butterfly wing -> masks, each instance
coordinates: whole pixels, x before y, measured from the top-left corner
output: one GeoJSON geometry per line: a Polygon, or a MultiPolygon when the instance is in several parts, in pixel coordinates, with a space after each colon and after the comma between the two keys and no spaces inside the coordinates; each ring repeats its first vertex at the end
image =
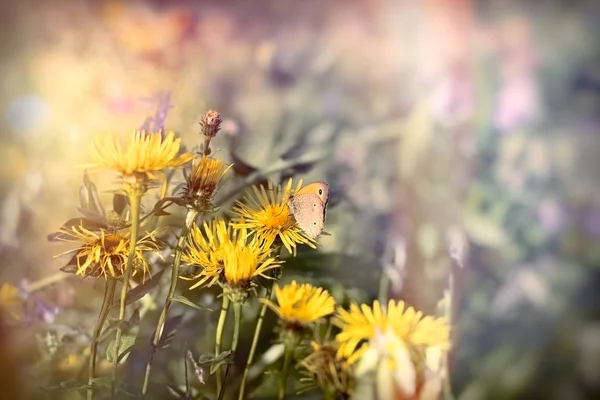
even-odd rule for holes
{"type": "Polygon", "coordinates": [[[291,210],[297,223],[304,232],[308,234],[308,236],[314,239],[320,235],[323,229],[325,212],[324,204],[320,197],[313,193],[303,193],[305,194],[295,195],[291,201],[291,210]]]}

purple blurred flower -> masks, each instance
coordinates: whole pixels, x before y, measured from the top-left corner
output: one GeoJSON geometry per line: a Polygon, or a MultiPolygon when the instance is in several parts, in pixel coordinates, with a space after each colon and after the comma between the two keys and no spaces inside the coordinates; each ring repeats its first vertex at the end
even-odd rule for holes
{"type": "Polygon", "coordinates": [[[503,132],[509,131],[523,124],[531,121],[537,113],[539,105],[539,98],[536,84],[533,77],[528,74],[524,76],[515,78],[505,82],[499,94],[494,117],[494,124],[496,128],[503,132]]]}
{"type": "Polygon", "coordinates": [[[472,116],[475,108],[475,99],[473,83],[469,75],[466,71],[458,70],[456,71],[449,71],[437,85],[434,90],[433,101],[434,114],[438,122],[445,125],[463,122],[472,116]]]}
{"type": "MultiPolygon", "coordinates": [[[[146,118],[142,125],[140,126],[139,130],[143,130],[147,132],[156,132],[164,130],[164,124],[169,111],[174,106],[170,103],[171,97],[171,91],[159,92],[153,96],[148,98],[144,98],[143,101],[149,103],[149,107],[155,106],[155,110],[153,115],[146,118]]],[[[163,131],[163,138],[165,133],[163,131]]]]}
{"type": "Polygon", "coordinates": [[[584,228],[587,234],[594,238],[600,237],[600,207],[592,206],[585,215],[585,218],[583,222],[584,228]]]}
{"type": "Polygon", "coordinates": [[[561,229],[564,224],[566,215],[564,210],[554,199],[550,199],[543,200],[538,209],[538,219],[541,226],[547,234],[551,234],[555,233],[561,229]]]}
{"type": "Polygon", "coordinates": [[[38,295],[30,293],[27,289],[28,283],[27,279],[23,279],[19,285],[20,295],[25,307],[24,319],[26,324],[29,324],[37,320],[50,324],[54,322],[54,318],[60,309],[56,306],[51,305],[38,295]]]}
{"type": "Polygon", "coordinates": [[[50,107],[44,99],[35,95],[23,95],[15,98],[8,106],[4,114],[5,120],[8,126],[18,131],[24,131],[37,128],[42,122],[45,117],[50,113],[50,107]]]}

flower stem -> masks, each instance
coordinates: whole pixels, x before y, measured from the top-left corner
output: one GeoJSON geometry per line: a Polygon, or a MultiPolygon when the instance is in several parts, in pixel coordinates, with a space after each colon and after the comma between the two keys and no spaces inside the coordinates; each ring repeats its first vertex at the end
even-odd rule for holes
{"type": "Polygon", "coordinates": [[[324,388],[324,399],[327,400],[335,400],[336,398],[336,391],[330,388],[326,388],[325,390],[324,388]]]}
{"type": "Polygon", "coordinates": [[[238,345],[239,339],[241,321],[242,313],[242,305],[240,302],[236,302],[233,304],[234,320],[234,328],[232,344],[231,351],[232,349],[232,354],[235,354],[238,345]]]}
{"type": "Polygon", "coordinates": [[[63,280],[69,277],[70,275],[65,273],[61,271],[61,272],[56,273],[40,279],[27,285],[26,289],[28,293],[32,293],[39,290],[43,289],[45,287],[63,280]]]}
{"type": "Polygon", "coordinates": [[[285,397],[286,388],[287,384],[287,380],[289,373],[290,367],[292,363],[295,349],[298,343],[298,339],[296,338],[294,333],[287,333],[285,341],[285,348],[283,364],[282,372],[280,376],[280,381],[278,395],[278,400],[283,400],[285,397]]]}
{"type": "MultiPolygon", "coordinates": [[[[231,357],[234,357],[238,347],[240,330],[241,321],[242,313],[242,303],[237,301],[233,303],[234,321],[234,329],[232,342],[231,349],[232,352],[231,357]]],[[[221,390],[218,396],[218,400],[222,400],[226,389],[225,384],[221,389],[221,390]]],[[[224,381],[226,383],[228,373],[230,367],[230,363],[227,364],[224,381]]]]}
{"type": "Polygon", "coordinates": [[[149,358],[146,368],[142,390],[142,398],[144,398],[147,392],[152,365],[153,360],[162,336],[168,315],[168,311],[176,290],[183,251],[188,234],[192,224],[196,219],[198,212],[194,210],[190,210],[187,215],[185,224],[179,236],[174,255],[174,261],[172,266],[171,281],[167,297],[160,315],[152,342],[149,358]]]}
{"type": "Polygon", "coordinates": [[[134,192],[129,195],[131,211],[131,218],[130,245],[128,257],[124,275],[120,298],[119,319],[116,332],[115,347],[111,384],[111,399],[114,399],[116,385],[119,356],[122,332],[122,325],[124,321],[126,310],[126,303],[130,280],[133,268],[133,260],[135,256],[135,247],[137,243],[138,230],[139,226],[139,212],[141,195],[134,192]]]}
{"type": "MultiPolygon", "coordinates": [[[[244,400],[245,388],[251,365],[253,361],[258,343],[259,338],[266,313],[267,309],[267,305],[263,303],[260,309],[258,319],[256,325],[253,339],[248,357],[243,374],[239,393],[238,400],[244,400]]],[[[277,257],[281,254],[282,245],[275,245],[272,249],[272,254],[277,257]]],[[[270,300],[272,292],[273,284],[266,287],[265,299],[270,300]]],[[[280,270],[275,277],[274,276],[276,282],[280,277],[280,270]]]]}
{"type": "MultiPolygon", "coordinates": [[[[266,313],[267,309],[267,305],[263,303],[261,307],[256,325],[253,339],[241,382],[240,390],[238,398],[240,400],[244,400],[245,388],[246,384],[249,373],[250,368],[253,361],[262,327],[263,323],[266,313]]],[[[268,287],[264,298],[270,300],[272,291],[272,287],[268,287]]]]}
{"type": "MultiPolygon", "coordinates": [[[[221,346],[223,333],[229,307],[230,300],[227,294],[223,293],[223,300],[220,314],[217,326],[215,344],[215,357],[218,357],[221,352],[221,346]]],[[[217,386],[217,397],[221,391],[222,383],[222,378],[221,371],[220,367],[216,370],[217,386]]]]}
{"type": "Polygon", "coordinates": [[[386,304],[387,304],[389,295],[389,290],[390,282],[389,275],[386,270],[384,266],[383,268],[382,266],[381,271],[379,286],[379,292],[378,299],[381,305],[386,304]]]}
{"type": "Polygon", "coordinates": [[[87,400],[93,400],[93,382],[95,375],[95,369],[98,346],[98,338],[102,330],[104,324],[109,313],[110,307],[111,307],[116,285],[116,279],[110,279],[105,285],[103,300],[97,322],[93,332],[93,335],[90,347],[90,351],[88,383],[89,388],[87,394],[87,400]]]}

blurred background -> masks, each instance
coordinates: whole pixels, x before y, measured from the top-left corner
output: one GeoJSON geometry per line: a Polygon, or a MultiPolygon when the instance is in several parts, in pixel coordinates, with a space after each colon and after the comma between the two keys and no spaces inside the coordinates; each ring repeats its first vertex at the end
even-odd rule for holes
{"type": "MultiPolygon", "coordinates": [[[[15,335],[8,320],[0,356],[26,365],[19,376],[38,385],[52,385],[77,371],[77,349],[44,359],[48,337],[69,335],[73,349],[93,329],[103,284],[69,277],[32,292],[26,288],[55,275],[65,263],[52,257],[63,249],[47,241],[47,235],[77,213],[79,188],[91,138],[102,133],[127,137],[135,128],[174,130],[190,149],[200,143],[198,119],[208,109],[218,110],[225,120],[213,155],[236,165],[236,179],[285,159],[293,166],[282,175],[329,181],[333,191],[320,251],[298,260],[298,273],[366,302],[378,296],[381,271],[390,279],[390,295],[405,300],[432,315],[452,285],[452,318],[455,344],[450,369],[456,399],[593,398],[600,395],[600,157],[600,3],[596,1],[404,0],[316,1],[4,1],[0,6],[1,49],[0,74],[0,284],[0,305],[16,318],[34,326],[15,335]],[[293,163],[304,154],[312,157],[309,163],[293,163]]],[[[91,175],[109,204],[115,176],[104,173],[91,175]]],[[[185,325],[184,340],[200,335],[198,325],[185,325]]]]}

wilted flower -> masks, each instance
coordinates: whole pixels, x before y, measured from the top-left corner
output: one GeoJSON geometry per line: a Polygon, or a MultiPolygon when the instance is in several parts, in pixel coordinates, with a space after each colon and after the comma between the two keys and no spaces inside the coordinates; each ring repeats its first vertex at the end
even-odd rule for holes
{"type": "MultiPolygon", "coordinates": [[[[69,228],[61,227],[61,236],[57,237],[57,240],[81,244],[76,249],[70,250],[57,256],[61,256],[65,254],[73,254],[71,261],[62,269],[67,272],[73,271],[76,275],[87,277],[119,278],[123,275],[127,262],[131,240],[128,233],[119,233],[115,231],[108,231],[102,230],[95,232],[87,229],[82,226],[73,226],[69,228]]],[[[148,264],[143,254],[146,251],[158,251],[159,247],[155,239],[156,231],[149,233],[137,241],[133,263],[133,275],[140,272],[144,275],[150,271],[148,264]]]]}
{"type": "Polygon", "coordinates": [[[178,167],[192,160],[195,155],[186,153],[178,156],[181,144],[181,138],[175,138],[174,132],[169,132],[163,140],[160,132],[148,134],[142,131],[137,131],[130,138],[127,146],[124,150],[117,139],[111,136],[100,136],[92,145],[91,154],[95,162],[85,166],[96,167],[102,167],[114,170],[122,174],[124,179],[131,178],[144,180],[156,178],[155,174],[166,168],[178,167]]]}
{"type": "Polygon", "coordinates": [[[246,229],[235,230],[221,219],[204,224],[204,233],[196,226],[192,226],[191,237],[187,249],[183,257],[184,261],[191,264],[199,265],[203,269],[198,276],[200,280],[194,285],[190,289],[205,285],[208,281],[208,287],[219,282],[233,298],[237,299],[246,295],[253,284],[253,280],[259,276],[270,278],[266,273],[270,270],[280,267],[281,262],[272,257],[270,248],[255,236],[250,239],[246,229]]]}
{"type": "Polygon", "coordinates": [[[214,138],[220,130],[222,119],[219,113],[212,110],[207,111],[201,118],[200,123],[202,129],[201,133],[208,138],[214,138]]]}
{"type": "Polygon", "coordinates": [[[12,283],[4,282],[0,288],[0,312],[10,320],[17,321],[21,319],[22,315],[22,303],[19,295],[19,291],[12,283]]]}
{"type": "Polygon", "coordinates": [[[299,227],[290,212],[288,205],[289,198],[302,186],[302,180],[297,183],[295,190],[291,190],[292,182],[290,178],[285,188],[275,187],[270,183],[267,191],[263,186],[251,188],[253,192],[245,197],[248,204],[238,201],[233,211],[238,216],[233,225],[237,228],[248,228],[254,230],[259,237],[271,245],[278,239],[290,253],[295,253],[297,244],[306,244],[316,249],[315,242],[299,227]]]}
{"type": "MultiPolygon", "coordinates": [[[[389,327],[384,331],[377,329],[368,349],[362,356],[354,370],[354,375],[359,386],[368,375],[374,375],[376,398],[383,400],[436,400],[440,398],[445,367],[444,360],[445,351],[439,346],[429,346],[418,350],[407,343],[389,327]]],[[[372,379],[365,379],[370,383],[372,379]]]]}
{"type": "Polygon", "coordinates": [[[184,185],[182,195],[186,203],[197,209],[206,210],[210,207],[212,198],[214,195],[218,184],[220,180],[229,168],[222,161],[204,156],[193,163],[192,169],[190,175],[188,176],[184,185]]]}
{"type": "Polygon", "coordinates": [[[347,361],[339,347],[338,342],[328,342],[323,344],[311,343],[312,352],[298,364],[306,371],[303,371],[306,377],[299,380],[306,386],[305,390],[317,386],[327,391],[336,392],[347,397],[351,392],[353,385],[352,367],[347,361]]]}
{"type": "Polygon", "coordinates": [[[285,327],[292,329],[297,329],[308,325],[334,312],[335,306],[335,301],[326,290],[311,285],[307,283],[299,285],[296,281],[292,281],[291,283],[281,288],[276,284],[274,288],[274,293],[277,300],[277,305],[267,299],[261,300],[270,308],[282,319],[285,327]]]}

